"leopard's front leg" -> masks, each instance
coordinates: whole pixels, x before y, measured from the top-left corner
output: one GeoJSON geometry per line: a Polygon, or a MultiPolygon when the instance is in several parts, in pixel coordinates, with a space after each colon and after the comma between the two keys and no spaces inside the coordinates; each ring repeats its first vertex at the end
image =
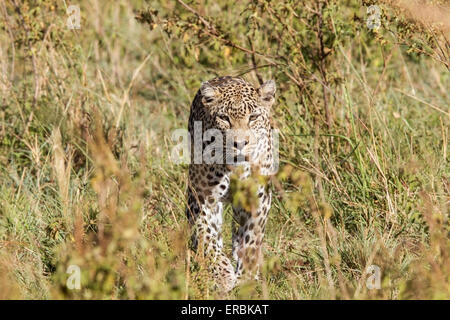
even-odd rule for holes
{"type": "Polygon", "coordinates": [[[223,188],[225,182],[220,183],[220,180],[226,178],[222,175],[210,180],[209,184],[202,181],[202,170],[197,170],[197,174],[190,180],[190,185],[188,189],[188,205],[186,211],[192,230],[192,248],[205,257],[210,263],[208,267],[212,274],[218,289],[223,292],[229,292],[235,285],[236,279],[234,269],[229,258],[223,253],[222,222],[223,203],[221,200],[226,188],[223,188]]]}
{"type": "Polygon", "coordinates": [[[271,203],[271,191],[266,187],[262,186],[258,188],[258,206],[253,212],[249,212],[240,207],[233,207],[234,216],[233,241],[233,258],[236,262],[236,276],[238,281],[245,280],[258,279],[260,265],[262,262],[262,242],[264,237],[267,218],[271,203]]]}

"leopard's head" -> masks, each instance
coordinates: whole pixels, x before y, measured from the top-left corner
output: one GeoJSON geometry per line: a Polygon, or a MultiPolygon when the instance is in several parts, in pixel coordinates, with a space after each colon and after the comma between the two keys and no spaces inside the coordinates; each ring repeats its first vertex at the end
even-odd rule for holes
{"type": "Polygon", "coordinates": [[[216,141],[219,130],[222,135],[223,154],[226,164],[237,165],[246,162],[253,162],[258,160],[266,150],[266,146],[270,144],[271,131],[270,118],[271,108],[275,100],[275,96],[276,86],[274,81],[270,80],[264,83],[258,88],[240,78],[226,77],[211,80],[203,83],[200,89],[202,97],[202,102],[209,114],[210,122],[211,139],[208,141],[208,132],[205,138],[208,142],[214,142],[219,145],[221,141],[216,141]]]}

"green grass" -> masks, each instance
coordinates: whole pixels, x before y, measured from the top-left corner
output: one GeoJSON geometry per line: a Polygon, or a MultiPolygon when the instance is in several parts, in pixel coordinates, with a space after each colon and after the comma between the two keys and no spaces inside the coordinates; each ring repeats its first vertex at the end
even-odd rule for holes
{"type": "MultiPolygon", "coordinates": [[[[190,104],[201,82],[216,75],[239,74],[251,67],[250,56],[226,45],[203,40],[196,46],[176,33],[168,34],[158,25],[152,30],[135,20],[135,11],[148,7],[140,1],[122,0],[117,2],[81,1],[81,30],[67,30],[64,6],[42,1],[38,12],[24,2],[19,16],[12,3],[0,5],[0,131],[0,298],[51,299],[156,299],[215,298],[203,267],[187,248],[188,228],[184,214],[187,167],[170,162],[172,130],[187,127],[190,104]],[[67,266],[77,264],[82,270],[81,290],[67,290],[67,266]]],[[[309,77],[310,87],[302,96],[286,72],[295,72],[295,63],[287,70],[274,66],[257,70],[264,79],[275,78],[278,90],[272,117],[280,131],[280,172],[273,180],[274,197],[263,249],[265,257],[262,282],[235,289],[228,298],[311,299],[449,299],[448,214],[449,188],[448,140],[450,75],[444,65],[431,58],[409,55],[403,45],[384,46],[374,40],[377,35],[361,28],[353,38],[337,33],[332,53],[327,60],[329,86],[326,90],[331,121],[329,126],[322,109],[323,97],[321,83],[309,77]],[[381,267],[381,290],[367,290],[365,269],[370,265],[381,267]]],[[[227,0],[208,6],[201,2],[196,8],[237,32],[230,39],[247,43],[242,31],[244,2],[226,11],[227,0]]],[[[262,53],[275,46],[269,39],[255,35],[254,44],[262,53]]],[[[157,2],[149,4],[168,16],[175,5],[157,2]]],[[[362,11],[353,3],[338,10],[344,16],[362,11]]],[[[230,239],[231,212],[226,209],[224,239],[230,239]]],[[[242,77],[257,85],[257,73],[248,72],[242,77]]],[[[313,25],[293,26],[313,36],[313,25]]],[[[184,9],[177,19],[188,22],[190,13],[184,9]]],[[[332,16],[333,23],[340,25],[342,17],[332,16]]],[[[226,241],[226,250],[230,252],[231,242],[226,241]]],[[[321,73],[310,71],[319,78],[321,73]]]]}

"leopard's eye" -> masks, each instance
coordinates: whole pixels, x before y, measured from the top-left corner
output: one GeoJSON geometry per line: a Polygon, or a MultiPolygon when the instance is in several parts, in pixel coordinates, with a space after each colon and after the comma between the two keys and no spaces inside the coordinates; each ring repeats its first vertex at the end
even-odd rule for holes
{"type": "Polygon", "coordinates": [[[254,120],[258,119],[258,117],[262,114],[254,114],[250,115],[249,119],[250,123],[252,121],[256,121],[254,120]]]}
{"type": "Polygon", "coordinates": [[[230,122],[230,118],[227,115],[223,114],[218,114],[217,117],[219,119],[222,121],[227,123],[228,124],[232,123],[230,122]]]}

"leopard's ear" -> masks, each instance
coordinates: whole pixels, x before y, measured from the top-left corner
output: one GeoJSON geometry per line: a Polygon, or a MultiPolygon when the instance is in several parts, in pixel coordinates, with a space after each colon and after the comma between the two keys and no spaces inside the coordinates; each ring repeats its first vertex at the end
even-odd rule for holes
{"type": "Polygon", "coordinates": [[[258,90],[260,94],[261,100],[262,98],[263,103],[269,107],[273,104],[275,99],[276,85],[274,80],[269,80],[262,84],[260,88],[258,90]]]}
{"type": "Polygon", "coordinates": [[[200,91],[202,95],[203,101],[203,103],[209,105],[213,103],[216,99],[216,92],[214,88],[206,81],[204,82],[203,82],[200,88],[200,91]]]}

